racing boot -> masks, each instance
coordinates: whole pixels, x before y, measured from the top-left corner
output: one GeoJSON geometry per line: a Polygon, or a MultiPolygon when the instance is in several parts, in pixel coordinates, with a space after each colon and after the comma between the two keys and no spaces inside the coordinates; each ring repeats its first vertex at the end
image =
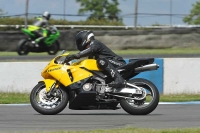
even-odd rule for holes
{"type": "Polygon", "coordinates": [[[35,42],[37,41],[33,41],[31,42],[34,48],[35,47],[39,47],[38,43],[35,42]]]}
{"type": "Polygon", "coordinates": [[[106,70],[109,75],[113,80],[113,82],[107,85],[110,87],[115,88],[118,90],[124,87],[125,87],[126,83],[124,79],[122,78],[120,74],[115,68],[112,64],[108,63],[108,66],[103,69],[106,70]]]}
{"type": "Polygon", "coordinates": [[[34,41],[38,44],[40,43],[38,42],[44,41],[45,37],[40,37],[38,38],[34,41]]]}
{"type": "Polygon", "coordinates": [[[39,47],[39,44],[40,42],[45,40],[45,37],[40,37],[38,38],[34,41],[32,41],[32,45],[33,43],[35,47],[39,47]]]}
{"type": "Polygon", "coordinates": [[[113,82],[107,85],[110,87],[115,88],[118,90],[119,90],[124,87],[125,87],[126,83],[124,79],[122,78],[120,74],[116,69],[108,60],[100,58],[100,59],[97,60],[97,63],[98,67],[99,67],[103,70],[112,78],[114,82],[113,82]]]}
{"type": "Polygon", "coordinates": [[[119,71],[114,71],[113,69],[109,69],[110,73],[111,78],[112,76],[113,82],[107,85],[110,87],[112,87],[118,89],[122,88],[126,86],[126,82],[125,81],[118,72],[119,71]]]}

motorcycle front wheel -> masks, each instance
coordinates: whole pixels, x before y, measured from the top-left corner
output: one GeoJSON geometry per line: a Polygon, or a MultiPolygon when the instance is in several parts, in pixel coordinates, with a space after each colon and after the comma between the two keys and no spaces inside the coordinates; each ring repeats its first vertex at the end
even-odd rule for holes
{"type": "Polygon", "coordinates": [[[157,88],[151,81],[144,79],[140,78],[136,78],[138,79],[133,79],[128,81],[128,82],[137,86],[144,89],[146,92],[146,97],[144,99],[140,100],[133,100],[128,98],[124,99],[121,99],[120,104],[123,109],[128,113],[132,115],[146,115],[152,112],[157,106],[159,102],[159,93],[157,88]]]}
{"type": "Polygon", "coordinates": [[[24,39],[20,40],[20,41],[17,45],[17,51],[18,55],[27,55],[29,52],[28,43],[30,42],[26,39],[24,39]]]}
{"type": "Polygon", "coordinates": [[[56,88],[56,96],[47,96],[46,90],[46,86],[45,86],[44,82],[39,82],[33,89],[31,92],[30,97],[30,102],[32,106],[37,112],[42,114],[45,115],[54,115],[59,113],[67,106],[68,102],[68,96],[67,92],[65,92],[60,86],[57,90],[56,88]]]}

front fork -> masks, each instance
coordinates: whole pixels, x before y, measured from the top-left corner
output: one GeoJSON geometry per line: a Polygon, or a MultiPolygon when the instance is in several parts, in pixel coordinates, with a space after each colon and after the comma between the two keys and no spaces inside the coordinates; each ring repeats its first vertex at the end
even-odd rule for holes
{"type": "Polygon", "coordinates": [[[58,89],[59,85],[57,81],[53,79],[46,79],[41,82],[44,82],[46,87],[46,91],[47,97],[56,96],[59,94],[55,93],[57,87],[58,89]]]}

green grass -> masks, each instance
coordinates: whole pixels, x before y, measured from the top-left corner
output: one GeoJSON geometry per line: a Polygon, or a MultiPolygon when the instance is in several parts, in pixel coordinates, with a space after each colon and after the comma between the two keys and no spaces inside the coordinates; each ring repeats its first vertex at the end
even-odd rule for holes
{"type": "Polygon", "coordinates": [[[0,104],[10,104],[25,103],[30,103],[29,96],[29,94],[27,93],[0,93],[0,104]]]}
{"type": "MultiPolygon", "coordinates": [[[[47,52],[36,53],[34,52],[29,52],[31,53],[27,53],[29,54],[25,56],[49,56],[47,52]]],[[[17,52],[2,52],[1,50],[0,55],[1,56],[19,56],[17,52]]],[[[79,52],[77,51],[69,51],[71,54],[79,52]]],[[[61,52],[60,50],[58,53],[58,55],[60,51],[61,52]]],[[[55,56],[56,56],[56,55],[55,54],[55,56]]]]}
{"type": "Polygon", "coordinates": [[[157,129],[141,128],[135,128],[128,127],[124,128],[110,129],[104,129],[94,130],[78,131],[59,131],[45,132],[41,132],[44,133],[200,133],[200,128],[194,128],[172,129],[157,129]]]}
{"type": "Polygon", "coordinates": [[[181,94],[177,95],[161,95],[160,100],[160,101],[165,102],[181,102],[196,101],[200,101],[200,94],[190,94],[192,95],[186,94],[181,94]]]}
{"type": "MultiPolygon", "coordinates": [[[[125,55],[134,54],[132,55],[141,54],[200,54],[200,48],[175,48],[173,49],[135,49],[119,50],[113,50],[116,54],[125,55]]],[[[17,52],[0,52],[0,56],[18,56],[17,52]]],[[[48,56],[47,52],[37,53],[32,53],[32,52],[27,55],[28,56],[39,56],[43,55],[44,56],[48,56]]],[[[79,52],[77,51],[69,51],[71,54],[79,52]]]]}
{"type": "MultiPolygon", "coordinates": [[[[20,103],[18,104],[25,103],[30,103],[29,96],[31,95],[27,93],[0,93],[0,104],[15,104],[20,103]]],[[[160,98],[160,102],[181,102],[196,101],[200,101],[200,94],[186,95],[188,94],[183,94],[179,95],[161,95],[160,98]]]]}
{"type": "MultiPolygon", "coordinates": [[[[1,56],[18,56],[18,53],[16,52],[2,52],[1,50],[0,55],[1,56]]],[[[47,55],[49,54],[46,52],[38,53],[34,53],[30,52],[27,56],[39,56],[44,55],[42,56],[47,55]]]]}

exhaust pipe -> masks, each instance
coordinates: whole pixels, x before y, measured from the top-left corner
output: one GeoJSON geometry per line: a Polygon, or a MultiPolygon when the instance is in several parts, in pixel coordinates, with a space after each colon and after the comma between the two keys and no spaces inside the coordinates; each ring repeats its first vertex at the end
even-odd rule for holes
{"type": "Polygon", "coordinates": [[[135,68],[135,72],[142,72],[146,71],[157,70],[159,67],[159,65],[155,64],[150,64],[148,65],[147,65],[140,67],[135,68]]]}

